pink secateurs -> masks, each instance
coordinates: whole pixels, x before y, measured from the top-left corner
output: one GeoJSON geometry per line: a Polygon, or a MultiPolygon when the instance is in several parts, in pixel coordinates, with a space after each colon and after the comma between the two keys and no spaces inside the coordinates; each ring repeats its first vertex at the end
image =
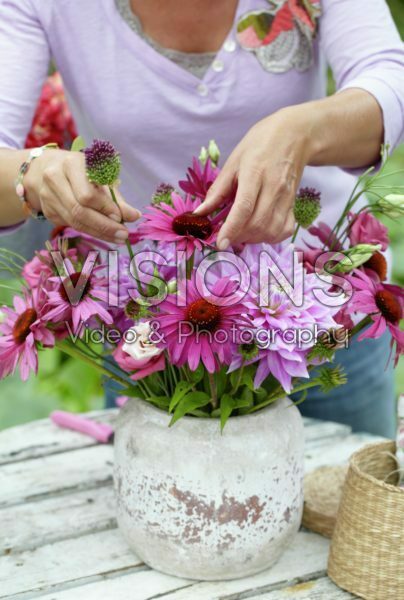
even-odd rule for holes
{"type": "MultiPolygon", "coordinates": [[[[113,443],[114,435],[114,430],[109,424],[97,422],[91,419],[75,414],[64,411],[57,410],[52,412],[50,416],[51,421],[59,427],[72,430],[83,434],[94,439],[98,442],[104,444],[113,443]]],[[[127,402],[128,398],[125,396],[121,396],[116,399],[116,405],[120,408],[127,402]]]]}

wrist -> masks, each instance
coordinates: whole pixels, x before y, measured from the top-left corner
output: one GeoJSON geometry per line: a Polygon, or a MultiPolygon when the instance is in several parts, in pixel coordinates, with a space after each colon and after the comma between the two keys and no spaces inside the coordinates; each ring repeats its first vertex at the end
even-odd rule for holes
{"type": "Polygon", "coordinates": [[[287,107],[282,109],[277,113],[284,122],[284,126],[293,131],[299,142],[299,152],[302,156],[306,165],[311,165],[320,164],[320,158],[324,149],[324,136],[322,110],[316,106],[314,102],[308,102],[303,104],[287,107]]]}
{"type": "Polygon", "coordinates": [[[53,163],[60,153],[60,150],[49,148],[31,162],[29,169],[24,176],[23,183],[25,193],[25,197],[31,207],[36,211],[40,211],[41,209],[40,192],[43,185],[43,178],[45,170],[53,163]]]}

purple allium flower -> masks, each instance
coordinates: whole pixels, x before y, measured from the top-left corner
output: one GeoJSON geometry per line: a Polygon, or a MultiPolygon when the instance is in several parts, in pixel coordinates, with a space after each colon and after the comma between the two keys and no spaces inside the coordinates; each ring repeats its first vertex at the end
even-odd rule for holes
{"type": "Polygon", "coordinates": [[[95,139],[90,147],[84,150],[86,165],[87,175],[91,183],[99,185],[106,185],[111,186],[115,184],[120,174],[121,164],[120,156],[110,142],[95,139]]]}
{"type": "Polygon", "coordinates": [[[322,194],[313,188],[301,188],[297,196],[294,207],[294,216],[298,225],[304,228],[308,228],[315,220],[319,215],[321,211],[320,200],[322,194]]]}
{"type": "Polygon", "coordinates": [[[174,190],[174,188],[171,184],[161,183],[156,189],[156,190],[152,197],[152,202],[151,200],[152,205],[158,205],[162,203],[162,202],[171,206],[172,206],[171,194],[174,190]]]}

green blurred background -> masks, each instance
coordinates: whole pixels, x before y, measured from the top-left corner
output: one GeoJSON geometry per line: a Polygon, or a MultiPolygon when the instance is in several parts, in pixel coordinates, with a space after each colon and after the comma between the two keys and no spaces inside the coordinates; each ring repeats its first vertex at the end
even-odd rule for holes
{"type": "MultiPolygon", "coordinates": [[[[103,393],[99,374],[80,362],[67,358],[59,352],[45,350],[40,357],[40,373],[37,378],[31,377],[29,381],[22,383],[17,375],[0,382],[0,429],[21,423],[48,416],[51,410],[58,408],[79,412],[102,408],[103,404],[103,393]]],[[[404,223],[392,223],[388,223],[394,256],[394,280],[404,286],[404,223]]],[[[404,37],[404,0],[389,0],[389,4],[403,39],[404,37]]],[[[404,145],[394,153],[389,165],[389,171],[404,169],[404,145]]],[[[401,361],[396,372],[396,385],[397,393],[404,391],[404,361],[401,361]]],[[[8,298],[10,292],[0,288],[0,305],[8,298]]],[[[403,177],[392,178],[392,183],[403,184],[403,177]]],[[[367,5],[364,0],[364,10],[367,5]]]]}

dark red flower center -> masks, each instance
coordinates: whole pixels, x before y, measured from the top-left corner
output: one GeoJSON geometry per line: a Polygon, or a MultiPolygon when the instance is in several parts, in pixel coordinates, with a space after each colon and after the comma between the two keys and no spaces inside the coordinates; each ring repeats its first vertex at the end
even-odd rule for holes
{"type": "Polygon", "coordinates": [[[220,321],[220,309],[206,300],[201,298],[202,299],[197,300],[190,305],[187,310],[187,320],[200,329],[205,329],[212,332],[218,325],[220,321]]]}
{"type": "Polygon", "coordinates": [[[377,292],[375,296],[375,300],[376,304],[380,311],[383,317],[389,322],[393,323],[397,323],[401,319],[402,313],[400,302],[394,294],[388,290],[382,290],[377,292]]]}
{"type": "Polygon", "coordinates": [[[14,325],[12,333],[14,341],[18,344],[22,344],[26,339],[31,332],[30,326],[37,320],[37,312],[32,308],[28,308],[18,317],[14,325]]]}
{"type": "Polygon", "coordinates": [[[81,272],[77,272],[64,279],[59,288],[59,293],[62,299],[66,302],[68,302],[74,305],[81,301],[89,292],[91,288],[90,280],[87,276],[83,276],[80,281],[81,272]]]}
{"type": "Polygon", "coordinates": [[[206,239],[212,234],[212,225],[208,217],[196,215],[190,212],[186,212],[174,218],[172,225],[174,232],[182,236],[191,236],[198,239],[206,239]]]}
{"type": "Polygon", "coordinates": [[[376,251],[369,260],[365,262],[363,266],[372,270],[377,273],[381,281],[384,281],[387,277],[387,262],[385,258],[382,253],[376,251]]]}
{"type": "Polygon", "coordinates": [[[50,233],[50,239],[52,240],[59,236],[63,234],[65,229],[66,229],[66,226],[57,226],[53,228],[50,233]]]}

